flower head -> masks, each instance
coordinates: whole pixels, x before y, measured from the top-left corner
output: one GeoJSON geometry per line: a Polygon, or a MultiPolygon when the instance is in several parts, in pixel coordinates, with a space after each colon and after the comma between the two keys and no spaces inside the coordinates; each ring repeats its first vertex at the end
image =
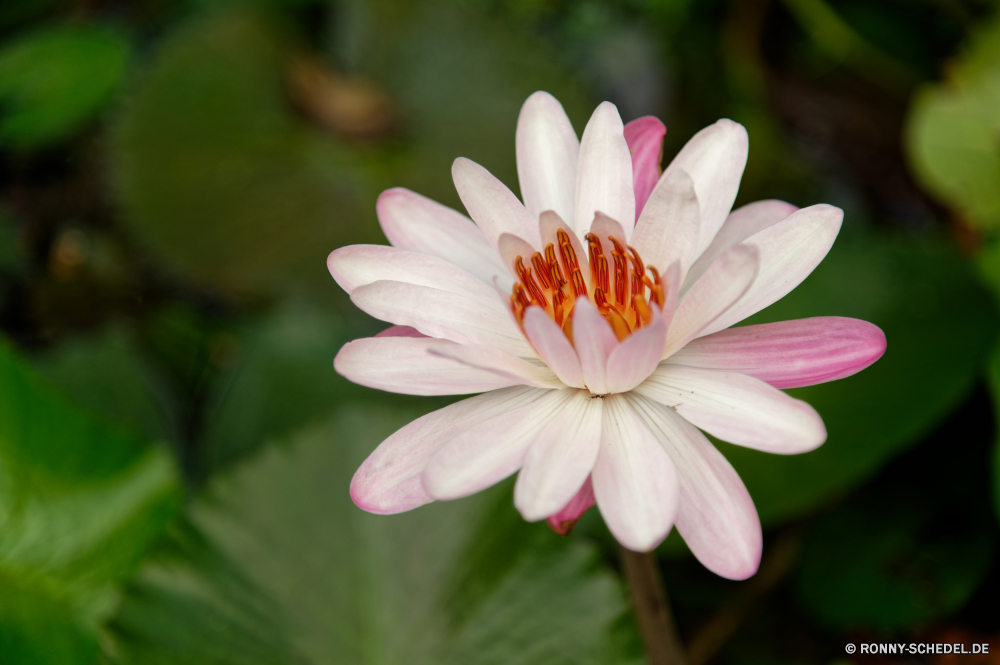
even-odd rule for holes
{"type": "Polygon", "coordinates": [[[376,204],[380,223],[392,246],[350,246],[332,252],[328,269],[360,309],[394,325],[376,337],[349,342],[337,355],[335,369],[354,382],[385,390],[420,395],[479,394],[415,420],[385,440],[358,470],[351,484],[352,497],[363,510],[389,514],[472,494],[517,472],[514,502],[526,520],[547,520],[562,534],[595,502],[612,533],[626,548],[653,549],[675,525],[699,561],[721,576],[742,579],[757,571],[762,542],[759,520],[749,494],[729,463],[701,431],[735,444],[780,454],[806,452],[824,443],[827,433],[816,410],[779,390],[842,378],[867,367],[885,352],[885,337],[877,327],[859,320],[830,317],[730,328],[793,290],[825,256],[839,231],[843,212],[826,204],[800,209],[780,201],[762,201],[731,211],[747,156],[748,138],[741,125],[724,119],[698,133],[660,174],[660,152],[666,129],[655,117],[640,118],[624,126],[613,104],[599,105],[579,140],[558,100],[540,91],[524,102],[516,132],[517,164],[523,202],[482,167],[461,157],[453,165],[454,184],[471,218],[402,188],[385,191],[376,204]]]}

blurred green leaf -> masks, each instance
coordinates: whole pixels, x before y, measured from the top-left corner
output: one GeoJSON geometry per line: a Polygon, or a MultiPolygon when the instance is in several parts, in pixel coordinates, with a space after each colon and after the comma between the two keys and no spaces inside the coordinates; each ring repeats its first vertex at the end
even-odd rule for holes
{"type": "MultiPolygon", "coordinates": [[[[1000,342],[994,348],[987,367],[987,374],[994,407],[994,414],[1000,413],[1000,342]]],[[[993,487],[994,505],[996,517],[1000,520],[1000,433],[996,433],[993,456],[993,487]]]]}
{"type": "Polygon", "coordinates": [[[976,34],[965,51],[948,69],[948,79],[942,84],[928,86],[920,90],[913,99],[906,128],[906,143],[914,169],[925,186],[935,195],[982,230],[993,231],[1000,229],[1000,141],[996,138],[1000,132],[1000,21],[993,21],[976,34]]]}
{"type": "Polygon", "coordinates": [[[923,245],[910,241],[852,237],[845,231],[824,261],[806,281],[789,295],[746,322],[759,323],[826,315],[847,316],[867,320],[881,327],[889,343],[884,357],[858,375],[830,383],[788,391],[811,404],[823,418],[830,437],[817,451],[795,456],[772,455],[725,444],[719,444],[746,483],[764,523],[774,523],[808,513],[822,503],[849,490],[876,471],[887,460],[915,442],[955,408],[971,388],[998,330],[998,316],[991,297],[978,285],[972,269],[957,253],[943,245],[923,245]]]}
{"type": "Polygon", "coordinates": [[[5,46],[0,52],[0,104],[4,109],[0,122],[0,143],[22,147],[31,147],[64,138],[79,128],[104,106],[121,84],[130,56],[131,48],[127,37],[119,31],[105,26],[66,24],[42,29],[5,46]]]}
{"type": "Polygon", "coordinates": [[[149,567],[129,594],[114,628],[120,663],[339,663],[532,664],[641,662],[633,629],[625,619],[624,592],[587,544],[554,536],[544,525],[523,523],[512,506],[509,483],[471,499],[427,506],[403,515],[373,516],[353,506],[347,490],[350,477],[369,449],[418,413],[352,403],[342,406],[334,418],[296,434],[283,448],[270,448],[228,477],[219,477],[208,496],[194,507],[194,522],[213,544],[215,565],[197,566],[182,559],[149,567]],[[239,652],[220,654],[215,644],[245,645],[239,652]],[[232,572],[219,578],[223,560],[232,562],[232,572]],[[248,598],[242,579],[262,593],[248,598]],[[203,635],[213,625],[212,639],[192,639],[192,632],[203,635]]]}
{"type": "Polygon", "coordinates": [[[126,431],[106,426],[48,391],[6,345],[0,342],[0,476],[0,591],[3,597],[0,618],[0,661],[38,665],[92,664],[98,624],[114,610],[115,583],[133,570],[151,542],[158,538],[179,505],[177,477],[169,454],[126,431]]]}

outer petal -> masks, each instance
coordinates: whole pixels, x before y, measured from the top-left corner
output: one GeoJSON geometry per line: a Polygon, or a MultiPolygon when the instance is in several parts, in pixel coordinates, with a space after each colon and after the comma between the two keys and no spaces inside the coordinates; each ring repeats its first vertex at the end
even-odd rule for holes
{"type": "Polygon", "coordinates": [[[701,253],[712,241],[732,208],[748,155],[748,136],[743,126],[730,120],[723,119],[704,129],[694,136],[675,157],[665,171],[664,176],[676,169],[683,169],[691,175],[701,208],[700,213],[701,231],[696,255],[701,253]]]}
{"type": "Polygon", "coordinates": [[[826,431],[821,418],[812,407],[759,380],[742,374],[664,364],[634,391],[672,409],[698,427],[724,441],[772,453],[793,454],[807,452],[820,446],[826,439],[826,431]]]}
{"type": "Polygon", "coordinates": [[[637,221],[642,210],[661,175],[661,164],[663,149],[663,142],[667,129],[659,119],[653,116],[645,116],[627,123],[624,127],[623,133],[631,153],[637,221]]]}
{"type": "Polygon", "coordinates": [[[469,214],[492,245],[497,248],[499,236],[503,233],[509,233],[525,240],[536,248],[539,244],[538,227],[536,219],[532,217],[513,193],[483,167],[465,158],[457,158],[453,164],[452,173],[456,189],[469,214]]]}
{"type": "Polygon", "coordinates": [[[590,301],[579,297],[574,308],[572,324],[573,330],[573,344],[580,362],[585,384],[593,394],[605,394],[610,392],[607,374],[607,364],[609,356],[618,345],[618,341],[610,325],[590,301]]]}
{"type": "Polygon", "coordinates": [[[475,224],[469,218],[454,210],[404,188],[394,188],[385,191],[379,196],[376,207],[380,224],[387,238],[392,245],[400,249],[420,252],[448,260],[489,284],[494,276],[499,276],[503,287],[508,290],[512,282],[499,261],[494,248],[475,224]]]}
{"type": "Polygon", "coordinates": [[[720,256],[708,271],[685,296],[678,306],[671,323],[663,356],[668,357],[698,335],[731,307],[754,284],[759,264],[758,253],[754,247],[736,246],[720,256]]]}
{"type": "Polygon", "coordinates": [[[547,391],[537,396],[534,400],[520,408],[480,422],[454,437],[430,458],[422,474],[422,482],[428,494],[438,500],[450,500],[470,495],[496,483],[515,472],[520,468],[529,447],[535,441],[543,427],[563,409],[575,391],[547,391]]]}
{"type": "Polygon", "coordinates": [[[392,392],[416,395],[453,395],[479,393],[517,385],[527,385],[526,381],[456,362],[445,357],[431,355],[428,350],[441,345],[459,346],[453,343],[426,337],[378,337],[354,340],[343,347],[333,361],[337,372],[357,384],[392,392]]]}
{"type": "Polygon", "coordinates": [[[601,439],[602,401],[586,391],[576,391],[566,405],[543,426],[527,453],[515,487],[514,496],[515,505],[527,521],[536,521],[543,519],[557,511],[573,498],[587,479],[595,463],[601,439]]]}
{"type": "Polygon", "coordinates": [[[357,288],[351,295],[351,299],[359,308],[378,319],[399,325],[412,326],[425,335],[446,339],[459,343],[492,345],[509,353],[524,357],[533,357],[534,353],[521,334],[509,313],[464,296],[424,286],[392,281],[380,281],[357,288]]]}
{"type": "Polygon", "coordinates": [[[676,261],[680,264],[682,280],[695,259],[700,230],[700,205],[694,189],[694,182],[688,173],[682,169],[676,168],[660,179],[637,222],[631,242],[644,261],[662,271],[676,261]]]}
{"type": "Polygon", "coordinates": [[[674,466],[670,458],[651,433],[643,424],[622,395],[610,395],[604,399],[605,412],[603,419],[601,447],[591,476],[597,504],[611,532],[622,545],[634,551],[647,551],[656,547],[669,533],[677,510],[678,500],[678,482],[674,466]]]}
{"type": "Polygon", "coordinates": [[[696,558],[711,571],[725,578],[741,580],[753,575],[758,569],[762,551],[762,535],[760,522],[752,500],[740,478],[726,459],[699,430],[671,410],[638,395],[631,395],[628,400],[645,425],[669,454],[676,467],[680,493],[675,525],[696,558]]]}
{"type": "Polygon", "coordinates": [[[656,370],[662,356],[666,340],[668,322],[654,308],[654,319],[651,324],[636,331],[627,338],[612,351],[607,364],[608,387],[610,392],[623,393],[640,384],[656,370]]]}
{"type": "Polygon", "coordinates": [[[361,466],[353,477],[350,489],[351,497],[358,506],[367,511],[382,514],[392,514],[410,510],[433,500],[423,489],[420,476],[429,459],[450,439],[480,422],[520,408],[532,403],[546,393],[536,389],[518,387],[499,390],[469,398],[438,410],[413,421],[383,441],[361,466]]]}
{"type": "Polygon", "coordinates": [[[633,189],[631,156],[623,132],[623,126],[616,107],[608,102],[603,102],[596,109],[584,131],[581,143],[577,176],[574,227],[581,237],[589,228],[596,212],[602,212],[626,226],[625,232],[629,235],[635,215],[635,197],[633,189]]]}
{"type": "Polygon", "coordinates": [[[577,136],[561,104],[549,92],[537,91],[525,101],[519,115],[516,132],[516,148],[518,176],[525,207],[530,215],[536,220],[544,210],[553,210],[563,218],[572,220],[575,195],[576,175],[580,146],[577,136]]]}
{"type": "Polygon", "coordinates": [[[596,504],[593,491],[592,481],[589,476],[584,484],[567,504],[558,512],[548,517],[547,522],[556,533],[563,536],[568,535],[576,523],[589,508],[596,504]]]}
{"type": "Polygon", "coordinates": [[[728,310],[703,331],[703,335],[727,328],[782,298],[804,280],[826,256],[839,231],[843,217],[843,211],[832,206],[821,204],[802,209],[748,239],[744,244],[756,247],[760,253],[760,271],[751,288],[728,310]]]}
{"type": "Polygon", "coordinates": [[[521,358],[492,347],[477,345],[459,345],[451,343],[443,343],[429,347],[430,354],[453,361],[457,364],[489,372],[517,384],[548,389],[561,389],[566,387],[548,367],[534,365],[521,358]]]}
{"type": "Polygon", "coordinates": [[[886,336],[877,326],[861,320],[838,317],[816,317],[804,319],[731,328],[692,341],[665,362],[673,364],[735,372],[754,377],[782,389],[812,385],[847,377],[864,369],[880,358],[886,349],[886,336]]]}
{"type": "Polygon", "coordinates": [[[566,385],[578,388],[584,387],[582,370],[576,352],[561,329],[540,307],[532,306],[526,310],[523,321],[524,332],[542,360],[556,375],[566,385]]]}

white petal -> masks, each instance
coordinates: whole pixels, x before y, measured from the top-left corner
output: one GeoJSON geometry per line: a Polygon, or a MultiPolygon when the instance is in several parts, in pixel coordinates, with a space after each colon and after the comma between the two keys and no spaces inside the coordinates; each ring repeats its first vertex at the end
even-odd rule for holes
{"type": "MultiPolygon", "coordinates": [[[[539,226],[543,245],[553,244],[557,257],[561,257],[557,231],[562,230],[567,233],[574,252],[577,258],[577,264],[584,279],[584,284],[589,284],[589,269],[588,256],[576,231],[568,226],[559,215],[552,211],[546,211],[541,214],[539,226]]],[[[568,274],[563,274],[564,278],[570,283],[572,276],[568,274]]],[[[563,264],[564,273],[566,268],[563,264]]]]}
{"type": "Polygon", "coordinates": [[[532,217],[513,193],[483,167],[465,158],[457,158],[453,164],[452,173],[456,189],[469,214],[492,245],[497,248],[499,236],[505,232],[520,237],[536,248],[539,244],[538,227],[536,218],[532,217]]]}
{"type": "Polygon", "coordinates": [[[679,262],[682,280],[694,261],[700,233],[700,206],[691,176],[682,169],[676,168],[661,177],[646,204],[638,220],[630,242],[647,265],[653,266],[662,272],[675,262],[679,262]]]}
{"type": "Polygon", "coordinates": [[[521,358],[492,347],[476,345],[460,345],[447,343],[429,347],[430,354],[451,360],[456,363],[489,372],[518,384],[547,389],[561,389],[566,387],[549,368],[536,366],[521,358]]]}
{"type": "Polygon", "coordinates": [[[607,362],[611,353],[618,345],[618,341],[610,325],[589,300],[579,297],[574,308],[572,323],[573,335],[573,345],[579,358],[585,384],[593,394],[605,394],[610,392],[607,375],[607,362]]]}
{"type": "Polygon", "coordinates": [[[620,243],[624,245],[626,242],[626,233],[622,225],[616,220],[608,216],[601,212],[597,212],[590,227],[590,232],[598,237],[602,244],[603,251],[608,259],[610,265],[614,265],[611,259],[611,251],[615,248],[609,239],[613,237],[620,243]]]}
{"type": "Polygon", "coordinates": [[[663,354],[667,332],[667,321],[654,309],[654,319],[651,324],[633,333],[612,351],[607,364],[608,387],[610,392],[623,393],[642,383],[657,367],[663,354]]]}
{"type": "Polygon", "coordinates": [[[621,223],[625,228],[626,234],[630,235],[635,217],[635,200],[633,188],[631,155],[623,133],[623,125],[616,107],[607,101],[597,107],[585,129],[581,142],[577,174],[575,214],[574,227],[581,238],[589,228],[596,212],[602,212],[621,223]]]}
{"type": "Polygon", "coordinates": [[[576,175],[580,146],[577,136],[561,104],[547,92],[540,91],[533,94],[525,101],[518,118],[516,133],[516,151],[518,176],[525,207],[531,216],[537,219],[543,211],[553,210],[563,218],[572,220],[575,193],[576,175]]]}
{"type": "Polygon", "coordinates": [[[579,360],[574,349],[559,326],[539,307],[531,306],[525,311],[523,323],[525,333],[540,357],[562,382],[569,386],[580,388],[584,388],[583,376],[579,360]]]}
{"type": "Polygon", "coordinates": [[[525,241],[518,237],[508,233],[504,233],[499,236],[497,250],[503,263],[511,275],[517,279],[516,260],[519,256],[521,258],[526,269],[532,268],[531,257],[538,251],[525,241]]]}

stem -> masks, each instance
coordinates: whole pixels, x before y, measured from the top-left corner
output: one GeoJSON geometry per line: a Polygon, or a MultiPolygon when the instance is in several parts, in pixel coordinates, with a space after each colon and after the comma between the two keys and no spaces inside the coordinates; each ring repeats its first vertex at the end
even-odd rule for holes
{"type": "Polygon", "coordinates": [[[687,665],[688,661],[674,622],[656,559],[652,553],[639,553],[620,547],[621,558],[641,636],[646,648],[649,665],[687,665]]]}

